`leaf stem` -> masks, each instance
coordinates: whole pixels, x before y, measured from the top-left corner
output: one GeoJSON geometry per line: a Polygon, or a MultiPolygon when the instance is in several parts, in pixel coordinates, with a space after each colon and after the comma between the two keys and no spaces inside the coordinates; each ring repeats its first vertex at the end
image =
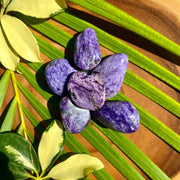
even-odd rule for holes
{"type": "Polygon", "coordinates": [[[29,178],[36,180],[38,180],[39,177],[31,176],[33,175],[29,174],[29,178]]]}
{"type": "Polygon", "coordinates": [[[48,175],[41,178],[43,180],[49,178],[48,175]]]}
{"type": "Polygon", "coordinates": [[[5,8],[4,10],[3,6],[0,11],[0,20],[2,16],[3,16],[5,8]]]}
{"type": "Polygon", "coordinates": [[[41,176],[42,178],[45,173],[45,171],[41,171],[43,172],[40,174],[40,178],[41,176]]]}
{"type": "Polygon", "coordinates": [[[21,124],[24,134],[26,140],[28,140],[28,135],[27,137],[25,122],[22,109],[21,104],[20,98],[17,86],[16,81],[15,75],[13,71],[11,71],[11,76],[14,89],[15,96],[17,100],[18,107],[21,123],[21,124]]]}

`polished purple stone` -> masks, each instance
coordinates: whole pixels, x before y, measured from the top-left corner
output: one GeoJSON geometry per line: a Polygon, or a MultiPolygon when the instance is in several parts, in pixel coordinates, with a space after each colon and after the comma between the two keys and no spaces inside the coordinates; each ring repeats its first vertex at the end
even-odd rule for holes
{"type": "Polygon", "coordinates": [[[65,129],[69,132],[73,134],[79,133],[80,132],[84,130],[88,124],[91,118],[90,113],[90,111],[85,109],[82,109],[74,105],[71,101],[67,96],[66,96],[62,98],[60,102],[60,111],[62,119],[62,122],[65,129]]]}
{"type": "Polygon", "coordinates": [[[71,74],[76,71],[66,59],[57,59],[48,63],[47,67],[46,68],[45,74],[47,83],[50,89],[56,94],[60,96],[64,95],[67,90],[67,82],[69,79],[71,74]]]}
{"type": "Polygon", "coordinates": [[[104,105],[100,110],[91,112],[95,118],[96,118],[105,126],[116,131],[118,131],[124,133],[131,133],[137,131],[140,121],[139,114],[137,110],[130,102],[124,101],[106,101],[104,105]]]}
{"type": "Polygon", "coordinates": [[[115,54],[108,57],[101,62],[94,70],[94,71],[98,72],[102,75],[105,88],[105,98],[107,99],[112,97],[116,95],[119,91],[122,85],[123,80],[127,69],[128,63],[128,58],[126,54],[120,53],[119,54],[115,54]]]}
{"type": "Polygon", "coordinates": [[[102,78],[100,74],[98,73],[87,74],[89,73],[87,72],[75,72],[71,77],[68,83],[68,91],[73,102],[79,107],[90,110],[96,110],[102,107],[105,101],[105,90],[102,78]]]}
{"type": "Polygon", "coordinates": [[[80,68],[84,70],[90,70],[97,66],[101,60],[101,53],[99,43],[96,34],[94,30],[90,28],[88,28],[78,35],[76,40],[75,43],[74,60],[75,64],[80,68]]]}

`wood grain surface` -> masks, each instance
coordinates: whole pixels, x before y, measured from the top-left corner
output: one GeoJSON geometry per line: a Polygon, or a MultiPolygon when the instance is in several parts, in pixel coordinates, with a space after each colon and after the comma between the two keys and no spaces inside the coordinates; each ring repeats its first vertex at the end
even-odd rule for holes
{"type": "MultiPolygon", "coordinates": [[[[131,15],[154,29],[170,39],[180,45],[180,0],[162,0],[158,1],[154,0],[106,0],[110,3],[131,15]]],[[[76,5],[67,1],[69,7],[69,11],[75,15],[97,26],[120,39],[132,47],[136,49],[160,64],[178,76],[180,76],[180,58],[137,35],[119,26],[76,5]]],[[[151,159],[155,163],[170,177],[175,180],[180,179],[180,154],[173,149],[147,129],[141,125],[136,133],[126,135],[129,139],[151,159]]],[[[149,112],[169,127],[179,134],[180,134],[180,120],[176,117],[158,105],[129,87],[127,85],[123,84],[121,91],[123,93],[149,112]]],[[[175,90],[151,75],[133,64],[129,62],[128,69],[132,71],[150,83],[164,92],[177,101],[180,102],[180,93],[175,90]]],[[[85,147],[95,156],[102,160],[108,172],[117,180],[124,178],[107,160],[103,158],[101,154],[80,135],[75,135],[85,147]]],[[[0,111],[0,124],[1,124],[9,103],[13,96],[13,88],[11,83],[9,82],[8,93],[0,111]]],[[[47,103],[31,86],[22,76],[23,75],[16,74],[16,78],[36,96],[44,105],[48,107],[47,103]]],[[[23,103],[37,117],[39,121],[43,121],[31,106],[21,93],[20,97],[23,103]]],[[[52,23],[73,35],[77,33],[76,32],[50,19],[49,22],[52,23]]],[[[36,134],[34,129],[27,119],[26,125],[33,135],[39,138],[36,134]]],[[[59,45],[40,35],[42,37],[60,50],[65,51],[65,49],[59,45]]],[[[105,55],[109,55],[114,53],[101,46],[102,53],[105,55]]],[[[16,129],[19,122],[19,116],[17,111],[13,129],[16,129]]],[[[138,171],[142,173],[147,180],[148,178],[145,174],[128,159],[138,171]]],[[[41,53],[42,58],[45,63],[50,60],[41,53]]],[[[113,143],[107,140],[114,147],[124,156],[115,146],[113,143]]],[[[94,175],[89,175],[90,179],[95,179],[94,175]]],[[[4,72],[3,68],[1,68],[1,74],[4,72]]],[[[70,151],[66,146],[65,148],[69,153],[70,151]]],[[[35,33],[39,35],[39,33],[32,30],[35,33]]]]}

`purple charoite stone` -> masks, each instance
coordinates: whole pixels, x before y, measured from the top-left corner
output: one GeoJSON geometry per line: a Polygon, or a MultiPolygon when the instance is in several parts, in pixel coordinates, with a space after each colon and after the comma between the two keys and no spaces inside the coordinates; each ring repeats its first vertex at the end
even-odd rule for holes
{"type": "Polygon", "coordinates": [[[94,116],[96,118],[105,126],[116,131],[118,131],[124,133],[131,133],[137,131],[140,121],[139,114],[137,110],[130,102],[124,101],[106,101],[104,105],[101,109],[97,111],[93,111],[92,113],[94,116]]]}
{"type": "Polygon", "coordinates": [[[119,91],[122,85],[123,80],[127,69],[128,63],[128,58],[126,54],[120,53],[119,54],[115,54],[108,57],[103,60],[93,71],[99,72],[102,75],[105,88],[105,98],[107,99],[115,96],[119,91]]]}
{"type": "Polygon", "coordinates": [[[85,109],[82,109],[74,105],[71,101],[67,96],[66,96],[62,98],[60,102],[60,111],[62,119],[62,123],[63,123],[65,129],[69,132],[73,134],[79,133],[85,129],[89,122],[91,117],[90,116],[90,111],[85,109]]]}
{"type": "Polygon", "coordinates": [[[74,60],[75,64],[80,68],[84,70],[90,70],[97,66],[101,60],[101,53],[99,43],[96,35],[93,29],[89,28],[87,28],[81,33],[77,36],[75,43],[74,60]]]}
{"type": "Polygon", "coordinates": [[[64,95],[67,90],[67,82],[69,79],[71,74],[76,71],[66,59],[57,59],[48,63],[48,64],[46,68],[45,74],[47,83],[50,89],[56,94],[60,96],[64,95]]]}
{"type": "Polygon", "coordinates": [[[102,77],[99,73],[88,74],[88,72],[75,72],[71,77],[68,83],[68,91],[72,100],[76,106],[77,105],[79,107],[90,110],[96,110],[102,107],[105,101],[105,90],[103,82],[102,77]]]}

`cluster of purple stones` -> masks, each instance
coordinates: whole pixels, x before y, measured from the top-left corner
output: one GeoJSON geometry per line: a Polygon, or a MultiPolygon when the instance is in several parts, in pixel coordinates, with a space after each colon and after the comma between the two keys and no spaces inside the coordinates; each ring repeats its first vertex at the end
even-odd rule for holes
{"type": "Polygon", "coordinates": [[[64,128],[69,132],[75,134],[84,130],[88,124],[91,118],[91,114],[101,122],[105,126],[119,132],[128,133],[134,132],[138,129],[140,120],[139,119],[139,114],[135,107],[130,102],[124,101],[108,101],[107,99],[115,96],[120,90],[128,65],[128,58],[126,54],[121,53],[112,55],[106,58],[102,61],[101,53],[99,43],[96,35],[93,29],[88,28],[78,35],[75,43],[74,58],[74,62],[75,66],[69,63],[69,61],[65,59],[57,59],[48,63],[45,74],[46,76],[47,83],[51,90],[56,94],[63,97],[60,102],[60,111],[64,128]],[[77,69],[83,70],[81,72],[77,69]]]}

